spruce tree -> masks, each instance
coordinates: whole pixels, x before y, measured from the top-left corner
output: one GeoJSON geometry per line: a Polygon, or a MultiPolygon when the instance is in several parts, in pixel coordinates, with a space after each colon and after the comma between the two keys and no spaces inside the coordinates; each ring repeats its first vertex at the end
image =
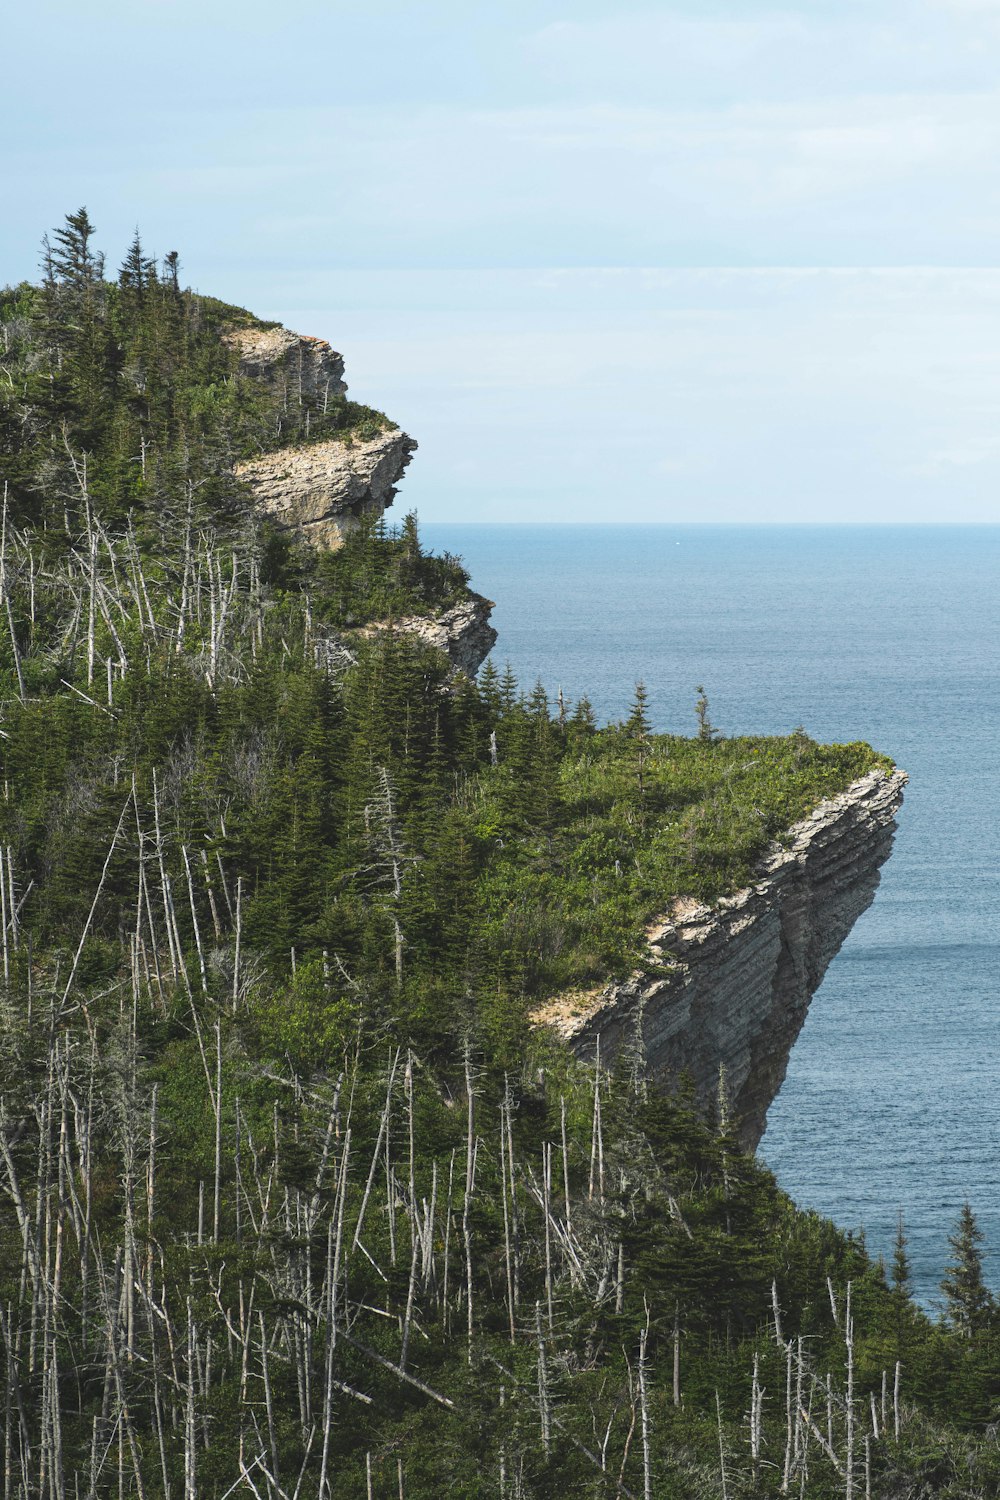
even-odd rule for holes
{"type": "Polygon", "coordinates": [[[993,1300],[984,1282],[980,1245],[984,1238],[969,1203],[965,1201],[954,1233],[948,1237],[954,1259],[948,1263],[941,1286],[946,1298],[946,1314],[953,1326],[965,1337],[971,1338],[983,1329],[993,1307],[993,1300]]]}
{"type": "Polygon", "coordinates": [[[891,1280],[894,1291],[900,1299],[908,1299],[912,1290],[911,1263],[907,1251],[908,1238],[906,1234],[903,1213],[899,1211],[891,1271],[891,1280]]]}
{"type": "Polygon", "coordinates": [[[596,717],[590,699],[586,696],[582,696],[576,703],[570,719],[571,734],[573,739],[582,741],[593,736],[597,731],[596,717]]]}
{"type": "Polygon", "coordinates": [[[626,730],[634,743],[637,798],[640,822],[644,824],[645,816],[646,781],[645,772],[651,726],[647,711],[648,705],[647,691],[642,680],[635,683],[635,693],[629,718],[626,723],[626,730]]]}
{"type": "Polygon", "coordinates": [[[119,269],[119,284],[122,289],[134,294],[136,301],[141,303],[143,295],[150,283],[156,279],[156,261],[145,254],[137,228],[124,261],[119,269]]]}
{"type": "Polygon", "coordinates": [[[703,685],[698,685],[697,689],[698,697],[696,701],[695,709],[698,726],[698,739],[703,742],[713,742],[718,736],[718,731],[712,724],[709,717],[709,703],[703,685]]]}
{"type": "Polygon", "coordinates": [[[163,266],[165,278],[173,295],[178,298],[180,294],[179,277],[180,260],[178,251],[171,250],[164,258],[163,266]]]}
{"type": "Polygon", "coordinates": [[[910,1299],[912,1295],[912,1270],[907,1248],[908,1243],[902,1211],[899,1213],[890,1274],[895,1336],[895,1357],[902,1360],[904,1349],[904,1339],[908,1321],[912,1314],[910,1299]]]}
{"type": "Polygon", "coordinates": [[[499,683],[499,698],[501,711],[504,716],[509,715],[517,704],[519,695],[517,679],[509,662],[507,662],[499,683]]]}
{"type": "Polygon", "coordinates": [[[103,257],[92,250],[90,243],[96,230],[84,206],[75,213],[67,215],[63,227],[54,231],[55,246],[51,251],[51,265],[56,279],[65,286],[82,293],[100,283],[103,275],[103,257]]]}
{"type": "Polygon", "coordinates": [[[636,682],[634,695],[628,720],[626,722],[626,729],[634,738],[647,738],[653,730],[648,714],[648,693],[644,683],[640,680],[636,682]]]}
{"type": "Polygon", "coordinates": [[[489,658],[479,673],[477,684],[480,698],[487,713],[491,727],[495,722],[501,712],[501,703],[499,681],[499,675],[493,661],[489,658]]]}

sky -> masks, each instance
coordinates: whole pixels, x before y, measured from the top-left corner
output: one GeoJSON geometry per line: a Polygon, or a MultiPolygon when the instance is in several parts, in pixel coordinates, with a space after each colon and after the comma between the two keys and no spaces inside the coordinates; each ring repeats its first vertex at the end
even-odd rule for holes
{"type": "Polygon", "coordinates": [[[429,521],[998,521],[1000,513],[1000,0],[686,0],[632,8],[602,0],[479,3],[270,0],[37,0],[4,16],[0,283],[34,277],[42,232],[85,203],[114,266],[138,225],[149,251],[178,250],[190,285],[329,340],[345,355],[351,395],[385,410],[420,441],[399,500],[429,521]]]}

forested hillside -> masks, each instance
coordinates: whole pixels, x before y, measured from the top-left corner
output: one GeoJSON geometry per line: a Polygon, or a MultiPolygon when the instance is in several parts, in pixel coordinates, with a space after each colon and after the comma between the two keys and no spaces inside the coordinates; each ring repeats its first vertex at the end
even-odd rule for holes
{"type": "Polygon", "coordinates": [[[492,1496],[995,1495],[1000,1489],[1000,1330],[978,1272],[975,1220],[962,1222],[943,1319],[933,1322],[909,1301],[904,1232],[889,1270],[828,1223],[795,1209],[763,1168],[739,1151],[722,1078],[715,1110],[699,1113],[682,1078],[669,1098],[648,1091],[639,1041],[614,1070],[583,1067],[528,1020],[546,998],[647,964],[643,925],[680,893],[714,898],[746,882],[766,845],[813,806],[884,760],[866,746],[717,736],[702,700],[692,739],[653,735],[641,685],[627,722],[599,728],[586,701],[570,704],[486,666],[473,682],[391,621],[444,608],[468,592],[460,561],[423,552],[415,521],[366,524],[325,556],[260,520],[231,469],[242,456],[319,436],[347,441],[387,419],[342,397],[297,392],[242,372],[227,332],[255,321],[243,311],[181,289],[176,255],[156,265],[137,238],[115,276],[102,266],[83,210],[52,237],[40,284],[0,292],[0,778],[0,1007],[0,1370],[5,1496],[492,1496]]]}

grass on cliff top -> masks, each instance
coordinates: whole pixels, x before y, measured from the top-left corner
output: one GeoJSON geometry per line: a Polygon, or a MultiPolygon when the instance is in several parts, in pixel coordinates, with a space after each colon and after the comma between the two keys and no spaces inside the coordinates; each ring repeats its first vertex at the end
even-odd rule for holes
{"type": "MultiPolygon", "coordinates": [[[[694,738],[653,734],[636,722],[593,729],[585,707],[564,724],[545,716],[540,692],[503,710],[498,735],[498,761],[457,797],[453,815],[483,854],[475,896],[483,928],[480,939],[494,961],[517,968],[525,994],[542,1000],[563,990],[592,985],[650,962],[643,930],[680,895],[713,901],[750,883],[767,848],[819,804],[873,769],[892,770],[892,760],[862,743],[822,746],[800,730],[786,737],[694,738]]],[[[488,668],[482,686],[487,699],[497,686],[488,668]]]]}

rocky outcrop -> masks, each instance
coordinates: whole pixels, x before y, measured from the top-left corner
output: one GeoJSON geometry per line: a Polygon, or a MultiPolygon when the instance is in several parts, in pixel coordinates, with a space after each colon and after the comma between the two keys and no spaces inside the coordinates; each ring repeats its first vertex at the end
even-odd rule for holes
{"type": "Polygon", "coordinates": [[[223,341],[238,352],[240,372],[250,377],[264,380],[273,385],[285,380],[291,394],[323,406],[330,397],[346,392],[343,357],[324,340],[308,335],[301,335],[279,326],[269,328],[245,327],[234,329],[223,336],[223,341]]]}
{"type": "Polygon", "coordinates": [[[478,594],[471,594],[467,599],[433,617],[411,616],[391,622],[378,622],[362,628],[358,633],[366,636],[390,628],[413,635],[442,651],[449,657],[455,670],[474,678],[497,640],[497,633],[489,621],[494,606],[493,602],[478,594]]]}
{"type": "Polygon", "coordinates": [[[418,444],[398,429],[387,429],[374,437],[323,441],[284,449],[235,465],[235,475],[250,487],[257,509],[281,526],[298,529],[313,545],[327,549],[339,547],[345,535],[367,515],[380,515],[395,497],[396,487],[418,444]]]}
{"type": "Polygon", "coordinates": [[[699,1100],[708,1104],[717,1093],[720,1065],[724,1067],[729,1104],[746,1146],[755,1147],[764,1131],[767,1111],[785,1076],[790,1051],[804,1021],[809,1001],[854,923],[873,901],[882,865],[890,853],[906,775],[875,770],[821,805],[763,859],[755,884],[709,906],[693,900],[677,900],[668,914],[648,928],[651,970],[596,992],[563,997],[540,1009],[535,1020],[552,1026],[580,1056],[593,1059],[599,1043],[602,1062],[611,1062],[623,1044],[634,1043],[640,1030],[649,1074],[667,1089],[684,1073],[691,1075],[699,1100]]]}
{"type": "MultiPolygon", "coordinates": [[[[234,474],[249,486],[257,510],[281,526],[299,531],[309,542],[321,549],[335,549],[364,516],[380,516],[395,497],[396,487],[417,444],[405,434],[388,424],[373,437],[354,434],[281,448],[235,465],[234,474]]],[[[238,327],[224,334],[224,342],[238,352],[240,373],[285,392],[287,400],[323,414],[331,398],[346,393],[343,358],[325,340],[275,327],[238,327]]]]}
{"type": "MultiPolygon", "coordinates": [[[[418,444],[404,433],[388,426],[374,437],[348,436],[287,447],[235,465],[234,474],[250,488],[256,510],[282,527],[296,531],[319,549],[336,549],[365,516],[380,516],[396,497],[396,488],[418,444]]],[[[275,326],[235,328],[223,336],[226,343],[238,352],[240,372],[274,386],[286,385],[291,396],[324,407],[329,397],[345,392],[343,358],[325,341],[275,326]]],[[[447,654],[455,670],[474,676],[498,638],[489,621],[493,603],[476,594],[434,617],[413,616],[391,622],[392,628],[416,636],[447,654]]],[[[390,627],[389,621],[369,625],[356,633],[365,635],[390,627]]]]}

